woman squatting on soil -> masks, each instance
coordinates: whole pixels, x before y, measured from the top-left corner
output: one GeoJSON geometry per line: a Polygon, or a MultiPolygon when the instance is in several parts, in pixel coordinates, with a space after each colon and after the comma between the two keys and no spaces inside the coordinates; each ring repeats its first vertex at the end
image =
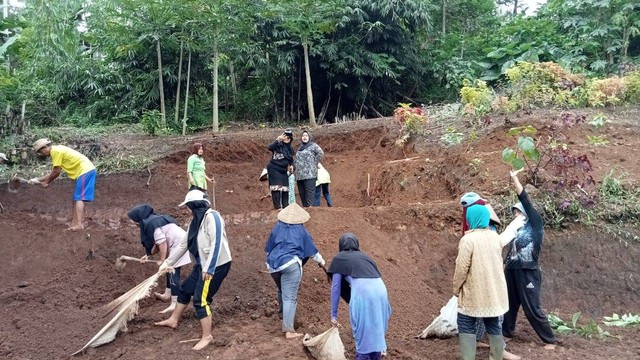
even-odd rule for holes
{"type": "Polygon", "coordinates": [[[319,145],[312,141],[310,133],[305,130],[301,136],[301,144],[295,156],[294,163],[295,173],[295,177],[298,187],[298,191],[301,201],[303,207],[311,207],[314,203],[316,188],[316,181],[318,174],[318,165],[324,156],[324,152],[319,145]]]}
{"type": "Polygon", "coordinates": [[[522,169],[510,173],[520,202],[513,206],[512,210],[517,217],[523,217],[526,221],[523,227],[516,234],[510,244],[505,260],[505,268],[504,272],[508,289],[509,311],[505,314],[502,332],[505,337],[509,338],[513,337],[518,312],[521,304],[526,317],[537,334],[544,343],[546,349],[554,349],[557,341],[546,315],[540,307],[540,295],[542,278],[538,261],[544,238],[543,221],[540,215],[533,206],[517,175],[522,169]]]}
{"type": "Polygon", "coordinates": [[[476,358],[476,323],[479,318],[484,322],[490,345],[490,359],[495,360],[502,359],[504,345],[499,317],[509,309],[507,288],[502,268],[502,248],[498,234],[489,228],[490,216],[489,211],[484,205],[473,205],[466,209],[466,219],[470,229],[460,240],[453,283],[453,293],[459,297],[458,304],[458,316],[457,320],[460,348],[463,360],[471,360],[476,358]]]}
{"type": "Polygon", "coordinates": [[[210,208],[210,202],[204,198],[204,193],[198,190],[193,190],[188,192],[183,203],[178,206],[186,206],[191,210],[193,217],[187,231],[187,241],[181,242],[179,247],[160,266],[160,271],[169,269],[188,251],[194,261],[194,265],[191,273],[181,285],[176,307],[169,319],[154,324],[156,325],[177,328],[180,319],[191,299],[202,328],[202,336],[200,340],[192,349],[200,350],[207,346],[213,339],[211,332],[212,322],[211,301],[229,272],[231,265],[231,254],[222,217],[218,212],[210,208]]]}
{"type": "MultiPolygon", "coordinates": [[[[159,265],[171,254],[177,250],[181,243],[186,241],[186,232],[180,227],[175,219],[167,215],[159,215],[155,213],[153,208],[148,204],[140,204],[131,209],[127,214],[130,219],[139,225],[141,243],[147,254],[140,259],[145,261],[150,256],[159,253],[159,265]]],[[[173,264],[174,272],[166,274],[166,286],[164,294],[155,293],[156,298],[165,302],[171,300],[170,305],[159,313],[166,313],[171,312],[175,309],[180,288],[180,279],[181,267],[191,263],[191,259],[186,251],[184,255],[173,264]]]]}
{"type": "Polygon", "coordinates": [[[304,335],[295,332],[294,323],[297,304],[298,289],[302,278],[302,268],[309,258],[316,262],[319,266],[324,267],[325,262],[315,245],[312,238],[303,225],[311,216],[295,202],[278,213],[278,221],[272,230],[265,246],[266,258],[266,265],[278,289],[279,312],[282,316],[282,329],[287,339],[294,339],[304,335]]]}
{"type": "Polygon", "coordinates": [[[53,167],[50,173],[41,177],[28,180],[32,184],[41,184],[44,188],[48,188],[51,183],[64,171],[70,179],[76,180],[73,196],[72,207],[72,218],[70,226],[67,230],[81,230],[85,228],[83,223],[84,215],[85,202],[92,202],[94,198],[95,185],[97,174],[96,170],[92,162],[84,155],[75,150],[65,146],[59,145],[52,145],[51,141],[47,139],[38,139],[33,146],[33,150],[38,156],[51,157],[53,167]]]}
{"type": "Polygon", "coordinates": [[[187,159],[187,174],[189,182],[189,190],[198,189],[206,194],[208,188],[207,186],[207,182],[213,183],[215,180],[213,176],[210,179],[206,174],[206,164],[203,157],[204,151],[204,146],[200,143],[194,143],[191,148],[192,155],[187,159]]]}
{"type": "Polygon", "coordinates": [[[327,272],[332,281],[331,300],[331,322],[333,326],[338,326],[338,304],[341,296],[349,305],[349,316],[356,348],[356,360],[381,360],[381,354],[387,350],[385,338],[391,311],[386,287],[375,262],[360,250],[358,238],[353,233],[344,233],[339,240],[339,253],[333,258],[327,272]]]}
{"type": "Polygon", "coordinates": [[[293,139],[293,134],[291,130],[287,129],[282,134],[277,137],[275,141],[267,147],[272,153],[271,159],[267,166],[268,176],[268,181],[274,208],[277,209],[283,209],[288,205],[289,195],[289,191],[294,191],[289,186],[289,177],[288,172],[292,174],[294,152],[291,143],[293,139]]]}

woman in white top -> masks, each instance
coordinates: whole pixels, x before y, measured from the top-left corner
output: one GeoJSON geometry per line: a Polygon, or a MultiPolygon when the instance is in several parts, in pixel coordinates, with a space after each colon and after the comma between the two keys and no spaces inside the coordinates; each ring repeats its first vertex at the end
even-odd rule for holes
{"type": "Polygon", "coordinates": [[[212,330],[212,300],[229,272],[232,260],[223,218],[218,212],[210,208],[210,202],[204,198],[204,193],[198,190],[192,190],[187,193],[185,201],[178,206],[186,206],[191,210],[193,217],[187,231],[187,242],[181,242],[179,247],[160,266],[158,271],[169,271],[184,254],[190,254],[195,263],[190,274],[182,283],[177,305],[169,319],[155,323],[155,325],[177,328],[182,315],[186,309],[189,302],[193,301],[194,310],[202,328],[202,335],[200,341],[191,349],[200,351],[213,341],[212,330]]]}
{"type": "MultiPolygon", "coordinates": [[[[186,241],[186,232],[177,225],[177,221],[169,216],[156,214],[151,206],[147,204],[142,204],[136,206],[128,212],[128,217],[139,224],[140,230],[141,243],[145,250],[146,254],[142,259],[146,259],[150,256],[159,253],[158,264],[162,263],[165,259],[179,247],[180,243],[186,241]]],[[[173,274],[167,272],[166,279],[166,288],[164,294],[155,293],[156,298],[167,303],[171,298],[171,304],[165,309],[159,312],[164,313],[171,312],[175,308],[180,289],[180,279],[181,267],[190,263],[191,260],[187,253],[178,259],[174,266],[175,270],[173,274]]]]}

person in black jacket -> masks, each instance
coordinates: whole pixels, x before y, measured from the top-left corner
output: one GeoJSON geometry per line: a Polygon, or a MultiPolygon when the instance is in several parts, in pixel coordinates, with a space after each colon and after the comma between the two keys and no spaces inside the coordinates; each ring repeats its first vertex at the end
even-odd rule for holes
{"type": "Polygon", "coordinates": [[[293,134],[291,130],[287,129],[271,144],[267,147],[272,153],[271,159],[267,167],[269,185],[272,197],[273,205],[275,209],[282,209],[288,205],[289,191],[295,189],[289,189],[289,181],[287,171],[292,172],[293,158],[294,152],[291,143],[293,139],[293,134]]]}
{"type": "Polygon", "coordinates": [[[507,338],[513,337],[518,312],[521,305],[529,322],[537,334],[544,343],[546,349],[554,349],[557,341],[547,318],[540,305],[540,295],[542,279],[538,261],[544,237],[543,222],[542,218],[538,212],[533,206],[527,194],[517,176],[522,169],[510,173],[520,202],[514,205],[512,209],[516,217],[521,216],[527,218],[524,226],[518,230],[514,238],[510,243],[505,260],[505,271],[509,300],[509,311],[504,315],[503,328],[503,336],[507,338]]]}

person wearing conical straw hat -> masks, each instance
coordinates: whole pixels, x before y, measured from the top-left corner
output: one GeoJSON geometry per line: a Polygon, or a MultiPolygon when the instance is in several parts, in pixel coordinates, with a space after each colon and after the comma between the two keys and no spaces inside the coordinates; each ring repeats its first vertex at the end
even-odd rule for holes
{"type": "Polygon", "coordinates": [[[186,206],[191,210],[193,217],[187,231],[187,241],[182,241],[179,246],[161,265],[159,270],[171,270],[178,260],[188,251],[194,264],[191,274],[181,283],[176,307],[169,319],[154,324],[160,326],[166,326],[174,329],[178,327],[178,323],[188,304],[193,300],[193,304],[197,317],[200,321],[202,329],[202,336],[199,342],[194,346],[192,350],[200,350],[207,346],[213,339],[211,332],[212,324],[212,312],[211,301],[229,272],[232,259],[225,229],[225,224],[220,213],[210,208],[210,202],[204,197],[204,193],[197,188],[188,192],[184,201],[179,206],[186,206]]]}
{"type": "Polygon", "coordinates": [[[282,316],[282,329],[287,339],[300,338],[303,334],[295,332],[294,323],[297,304],[297,295],[302,276],[302,268],[309,258],[324,268],[325,262],[315,245],[311,236],[303,225],[311,216],[301,207],[297,203],[293,203],[278,213],[278,221],[272,230],[265,246],[266,258],[266,265],[278,289],[278,295],[279,311],[282,316]]]}
{"type": "Polygon", "coordinates": [[[9,161],[7,157],[4,153],[0,153],[0,164],[6,163],[10,162],[9,161]]]}
{"type": "Polygon", "coordinates": [[[83,220],[84,214],[85,202],[92,202],[94,199],[94,193],[97,173],[94,165],[86,156],[75,150],[62,145],[52,145],[51,141],[43,138],[36,141],[33,145],[33,150],[37,155],[45,157],[51,157],[53,168],[50,173],[39,178],[30,179],[30,183],[35,184],[40,184],[46,188],[60,175],[61,171],[65,172],[69,178],[76,181],[73,196],[72,220],[68,230],[80,230],[84,228],[83,220]]]}

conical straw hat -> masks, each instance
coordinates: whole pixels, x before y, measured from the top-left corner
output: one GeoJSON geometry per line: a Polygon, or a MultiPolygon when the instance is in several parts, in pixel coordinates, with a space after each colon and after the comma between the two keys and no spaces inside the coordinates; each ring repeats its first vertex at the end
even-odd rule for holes
{"type": "Polygon", "coordinates": [[[296,203],[292,203],[278,213],[277,218],[281,221],[288,224],[302,224],[309,220],[311,215],[296,203]]]}

